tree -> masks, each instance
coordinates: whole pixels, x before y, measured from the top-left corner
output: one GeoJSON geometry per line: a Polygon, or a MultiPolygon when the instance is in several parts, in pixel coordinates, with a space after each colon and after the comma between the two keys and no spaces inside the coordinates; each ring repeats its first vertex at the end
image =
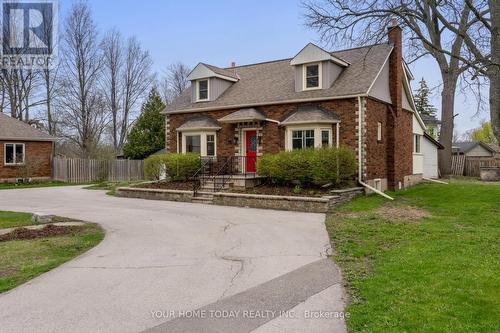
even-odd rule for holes
{"type": "Polygon", "coordinates": [[[138,101],[144,94],[155,78],[151,73],[152,61],[148,51],[143,50],[136,38],[129,38],[126,45],[124,45],[121,35],[117,30],[111,30],[104,39],[101,44],[104,56],[104,75],[102,84],[102,88],[106,97],[107,108],[111,115],[111,132],[113,143],[115,150],[121,150],[129,130],[130,119],[133,109],[138,101]]]}
{"type": "Polygon", "coordinates": [[[430,90],[427,85],[427,84],[423,77],[419,83],[419,87],[414,95],[414,100],[416,109],[419,113],[434,117],[436,114],[436,109],[429,101],[430,90]]]}
{"type": "Polygon", "coordinates": [[[150,92],[147,101],[143,104],[140,115],[137,119],[130,132],[123,150],[126,157],[132,159],[143,159],[155,152],[165,147],[165,117],[160,112],[166,107],[160,96],[154,87],[150,92]]]}
{"type": "Polygon", "coordinates": [[[160,86],[162,97],[167,104],[177,97],[181,95],[184,90],[189,87],[190,82],[187,79],[187,77],[191,71],[189,67],[181,62],[176,63],[172,64],[168,67],[166,75],[160,83],[160,86]]]}
{"type": "Polygon", "coordinates": [[[105,108],[105,98],[98,89],[98,83],[102,73],[102,56],[98,43],[98,33],[89,8],[85,2],[78,2],[73,4],[67,18],[64,23],[64,34],[63,41],[64,53],[61,80],[62,98],[58,99],[59,106],[62,111],[61,120],[65,128],[65,136],[80,147],[82,157],[89,158],[98,144],[109,120],[105,108]]]}
{"type": "Polygon", "coordinates": [[[396,19],[402,27],[405,33],[405,37],[410,63],[425,55],[431,55],[438,64],[443,82],[441,106],[441,121],[440,142],[445,148],[439,151],[439,163],[442,175],[448,175],[451,171],[451,153],[453,133],[454,103],[457,84],[459,78],[470,66],[459,58],[464,51],[463,42],[463,36],[450,33],[450,29],[443,24],[439,24],[440,20],[447,21],[460,31],[466,31],[471,23],[475,21],[471,14],[471,7],[464,5],[454,11],[449,5],[450,1],[408,0],[390,0],[382,1],[360,0],[318,0],[304,4],[306,11],[306,24],[320,33],[323,40],[342,44],[346,42],[364,44],[382,41],[386,34],[390,21],[396,19]]]}
{"type": "Polygon", "coordinates": [[[487,143],[499,144],[499,140],[496,138],[494,133],[493,132],[492,126],[490,122],[482,122],[480,126],[480,127],[477,128],[472,130],[469,134],[469,139],[473,141],[487,143]]]}

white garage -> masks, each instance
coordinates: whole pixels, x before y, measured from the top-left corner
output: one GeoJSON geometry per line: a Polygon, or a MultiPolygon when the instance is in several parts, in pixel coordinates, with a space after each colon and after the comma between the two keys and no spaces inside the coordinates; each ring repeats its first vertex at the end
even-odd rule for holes
{"type": "Polygon", "coordinates": [[[428,178],[439,178],[438,159],[438,150],[444,147],[432,137],[426,133],[423,134],[422,141],[423,167],[423,177],[428,178]]]}

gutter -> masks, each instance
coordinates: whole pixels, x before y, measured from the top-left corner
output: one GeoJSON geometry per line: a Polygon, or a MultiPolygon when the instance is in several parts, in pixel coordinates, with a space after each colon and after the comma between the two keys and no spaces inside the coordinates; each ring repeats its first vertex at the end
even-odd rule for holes
{"type": "Polygon", "coordinates": [[[362,97],[358,96],[358,183],[364,187],[372,191],[377,194],[382,196],[390,200],[394,200],[393,198],[386,194],[363,182],[362,179],[362,139],[362,111],[361,98],[362,97]]]}

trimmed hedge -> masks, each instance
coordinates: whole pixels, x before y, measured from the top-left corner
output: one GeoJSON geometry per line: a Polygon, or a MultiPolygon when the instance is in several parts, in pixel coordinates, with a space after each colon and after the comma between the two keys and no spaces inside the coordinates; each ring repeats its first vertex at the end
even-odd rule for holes
{"type": "Polygon", "coordinates": [[[354,151],[344,147],[338,148],[333,148],[309,149],[302,149],[285,152],[281,152],[277,154],[267,154],[260,157],[257,161],[257,173],[261,176],[268,177],[275,182],[288,184],[299,181],[301,185],[321,185],[330,184],[338,186],[348,181],[353,179],[356,172],[356,161],[354,151]]]}
{"type": "Polygon", "coordinates": [[[178,181],[188,181],[200,167],[200,158],[198,154],[191,153],[181,154],[172,153],[170,154],[153,155],[144,160],[144,170],[146,178],[154,180],[159,180],[163,172],[164,170],[171,180],[178,181]]]}

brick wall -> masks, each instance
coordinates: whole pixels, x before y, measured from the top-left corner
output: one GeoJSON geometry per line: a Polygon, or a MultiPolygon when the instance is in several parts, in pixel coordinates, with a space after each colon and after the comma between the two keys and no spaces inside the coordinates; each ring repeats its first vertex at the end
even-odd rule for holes
{"type": "Polygon", "coordinates": [[[14,141],[0,141],[0,180],[19,178],[20,166],[6,166],[4,159],[4,143],[25,143],[25,159],[28,163],[32,163],[34,167],[33,178],[51,178],[52,168],[53,144],[52,142],[29,141],[25,142],[14,141]]]}
{"type": "MultiPolygon", "coordinates": [[[[356,99],[341,99],[314,103],[325,110],[333,112],[339,116],[341,120],[340,129],[340,144],[348,146],[353,149],[357,149],[357,138],[356,134],[357,118],[355,117],[356,105],[356,99]]],[[[167,144],[169,152],[176,152],[178,136],[176,130],[179,126],[191,117],[202,115],[209,116],[215,119],[219,119],[227,115],[240,109],[236,109],[220,110],[168,115],[169,128],[167,144]]],[[[273,122],[262,122],[262,148],[264,153],[276,153],[285,149],[285,128],[273,122]]],[[[236,146],[234,142],[236,124],[221,124],[222,129],[217,132],[217,154],[220,156],[231,156],[235,154],[236,150],[236,146]]],[[[296,110],[297,106],[312,103],[298,103],[294,104],[286,104],[266,106],[258,108],[266,114],[267,118],[280,121],[284,120],[288,115],[296,110]]],[[[332,126],[333,142],[335,139],[335,126],[332,126]]]]}
{"type": "Polygon", "coordinates": [[[384,103],[368,98],[366,101],[366,109],[365,113],[366,117],[366,135],[365,139],[366,147],[366,158],[365,162],[366,168],[366,179],[369,180],[379,178],[383,179],[387,177],[387,158],[388,136],[388,121],[389,111],[387,105],[384,103]],[[382,140],[378,141],[377,138],[378,125],[379,121],[382,125],[382,140]]]}

